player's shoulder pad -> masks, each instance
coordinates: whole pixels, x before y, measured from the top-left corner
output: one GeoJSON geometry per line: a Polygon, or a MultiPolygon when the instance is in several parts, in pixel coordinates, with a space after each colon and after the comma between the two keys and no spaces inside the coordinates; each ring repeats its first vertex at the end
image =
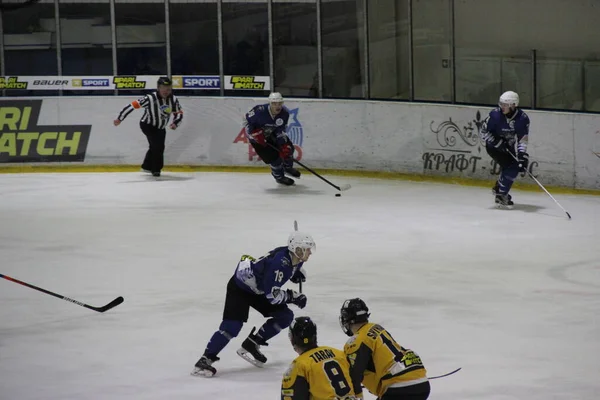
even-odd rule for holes
{"type": "Polygon", "coordinates": [[[283,375],[283,385],[286,386],[291,386],[295,380],[295,378],[297,375],[298,362],[298,358],[297,358],[293,361],[292,361],[286,370],[283,375]]]}
{"type": "Polygon", "coordinates": [[[361,341],[358,334],[355,334],[347,340],[344,346],[344,352],[347,353],[352,353],[356,351],[360,347],[361,341]]]}
{"type": "Polygon", "coordinates": [[[526,121],[529,121],[529,117],[527,113],[524,110],[520,109],[519,108],[520,116],[519,114],[519,119],[526,121]]]}
{"type": "Polygon", "coordinates": [[[492,109],[489,114],[489,117],[492,118],[496,119],[502,117],[502,115],[503,115],[501,110],[498,106],[497,108],[492,109]]]}
{"type": "Polygon", "coordinates": [[[262,105],[257,105],[252,108],[253,111],[258,112],[263,112],[265,109],[265,105],[261,104],[262,105]]]}
{"type": "Polygon", "coordinates": [[[289,253],[289,249],[285,246],[283,246],[275,249],[273,251],[275,258],[279,260],[280,264],[287,267],[288,266],[292,267],[291,256],[289,253]]]}

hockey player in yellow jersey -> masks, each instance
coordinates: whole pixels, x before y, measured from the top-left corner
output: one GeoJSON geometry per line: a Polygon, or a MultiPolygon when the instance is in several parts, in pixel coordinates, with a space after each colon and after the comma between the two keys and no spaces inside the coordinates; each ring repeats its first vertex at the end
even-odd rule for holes
{"type": "Polygon", "coordinates": [[[362,396],[356,398],[350,377],[349,364],[344,353],[340,350],[330,347],[317,345],[317,328],[314,322],[308,317],[297,317],[291,324],[289,328],[289,338],[294,349],[299,355],[292,363],[284,375],[281,390],[281,400],[349,400],[362,399],[362,396]]]}
{"type": "Polygon", "coordinates": [[[364,301],[358,298],[345,300],[340,313],[340,324],[344,332],[351,337],[344,346],[344,351],[351,365],[351,378],[358,394],[362,394],[361,383],[380,400],[425,400],[429,397],[430,387],[425,368],[420,357],[413,351],[400,346],[389,333],[380,325],[369,322],[369,311],[364,301]]]}

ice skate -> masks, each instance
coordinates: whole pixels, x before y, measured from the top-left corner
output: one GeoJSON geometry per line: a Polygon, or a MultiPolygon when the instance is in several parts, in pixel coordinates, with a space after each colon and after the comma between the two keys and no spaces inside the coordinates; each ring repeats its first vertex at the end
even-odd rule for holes
{"type": "Polygon", "coordinates": [[[217,371],[212,365],[212,364],[220,359],[218,357],[210,358],[205,355],[203,355],[198,361],[195,365],[194,369],[191,373],[192,376],[200,376],[211,377],[215,375],[217,371]]]}
{"type": "Polygon", "coordinates": [[[292,167],[288,167],[290,168],[285,168],[285,174],[290,176],[294,178],[300,178],[301,174],[298,170],[292,167]]]}
{"type": "Polygon", "coordinates": [[[241,348],[237,350],[237,354],[244,359],[254,365],[258,367],[262,367],[266,363],[267,359],[259,350],[260,346],[269,346],[260,336],[254,334],[256,328],[254,327],[246,340],[242,343],[241,348]],[[252,356],[250,358],[249,354],[252,356]]]}
{"type": "Polygon", "coordinates": [[[511,209],[514,204],[510,195],[506,194],[497,194],[495,198],[495,202],[497,207],[500,208],[511,209]]]}
{"type": "Polygon", "coordinates": [[[275,177],[276,182],[283,185],[287,186],[291,186],[294,185],[295,181],[292,179],[288,177],[284,176],[280,177],[279,178],[275,177]]]}

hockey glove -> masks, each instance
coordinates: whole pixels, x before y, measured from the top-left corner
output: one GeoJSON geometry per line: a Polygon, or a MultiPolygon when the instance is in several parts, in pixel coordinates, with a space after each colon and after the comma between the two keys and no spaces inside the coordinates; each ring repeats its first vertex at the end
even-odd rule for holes
{"type": "Polygon", "coordinates": [[[519,152],[518,155],[518,162],[519,170],[520,172],[524,172],[527,170],[529,162],[529,157],[528,153],[524,152],[519,152]]]}
{"type": "Polygon", "coordinates": [[[295,272],[290,279],[290,281],[296,284],[300,283],[301,282],[305,282],[306,280],[306,272],[302,266],[301,268],[296,271],[295,272]]]}
{"type": "Polygon", "coordinates": [[[504,139],[496,137],[495,137],[489,141],[489,145],[493,147],[500,152],[509,153],[511,152],[509,144],[504,139]]]}
{"type": "Polygon", "coordinates": [[[287,159],[291,156],[292,152],[292,148],[290,144],[286,143],[287,144],[282,145],[279,150],[279,154],[282,159],[287,159]]]}
{"type": "Polygon", "coordinates": [[[259,144],[263,146],[267,145],[266,144],[266,140],[265,137],[264,132],[262,129],[258,128],[256,129],[254,129],[251,133],[252,138],[259,144]]]}
{"type": "Polygon", "coordinates": [[[290,304],[294,304],[300,308],[302,308],[301,309],[305,307],[307,302],[307,297],[303,294],[301,294],[291,289],[287,289],[286,292],[286,303],[290,304]]]}

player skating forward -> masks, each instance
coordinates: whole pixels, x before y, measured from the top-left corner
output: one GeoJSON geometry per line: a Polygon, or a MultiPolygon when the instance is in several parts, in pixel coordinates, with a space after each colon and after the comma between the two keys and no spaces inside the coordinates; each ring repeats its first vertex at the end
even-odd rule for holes
{"type": "Polygon", "coordinates": [[[212,335],[203,355],[195,365],[192,375],[213,376],[217,370],[211,365],[220,359],[216,356],[225,348],[229,341],[237,336],[248,319],[250,306],[268,319],[256,333],[254,328],[237,351],[238,355],[256,366],[261,366],[268,360],[258,348],[268,345],[267,341],[289,326],[295,316],[287,304],[294,304],[300,308],[305,308],[307,301],[306,296],[291,289],[283,290],[283,285],[289,280],[296,283],[307,279],[303,266],[317,246],[310,235],[295,231],[289,237],[287,246],[277,247],[261,258],[256,259],[247,255],[242,256],[233,275],[228,282],[222,322],[218,330],[212,335]]]}
{"type": "Polygon", "coordinates": [[[349,364],[343,351],[328,346],[317,346],[317,326],[309,317],[298,317],[291,324],[288,332],[289,338],[294,349],[299,355],[292,363],[284,375],[281,388],[281,400],[327,400],[331,399],[348,400],[357,399],[350,377],[350,369],[349,364]]]}
{"type": "Polygon", "coordinates": [[[373,394],[381,400],[426,400],[430,392],[430,386],[422,360],[414,351],[406,349],[398,344],[387,330],[377,324],[369,323],[369,311],[364,301],[358,298],[345,300],[340,313],[340,324],[344,332],[351,337],[345,345],[344,350],[351,364],[351,378],[358,395],[362,394],[361,383],[373,394]]]}
{"type": "Polygon", "coordinates": [[[530,121],[528,115],[518,107],[519,103],[519,95],[512,91],[507,91],[499,97],[499,107],[491,111],[481,131],[481,137],[485,142],[487,153],[501,166],[500,176],[492,190],[495,196],[495,203],[500,206],[509,208],[514,204],[509,193],[511,187],[519,172],[523,172],[528,168],[529,156],[527,152],[528,138],[530,121]]]}
{"type": "Polygon", "coordinates": [[[297,169],[293,168],[293,162],[294,146],[286,133],[289,117],[289,113],[286,107],[284,107],[284,100],[280,93],[274,92],[269,95],[269,103],[255,106],[245,114],[243,124],[247,136],[251,144],[257,153],[265,163],[270,165],[272,174],[276,181],[281,184],[290,186],[294,184],[294,180],[284,175],[287,174],[295,178],[299,178],[301,174],[297,169]]]}

